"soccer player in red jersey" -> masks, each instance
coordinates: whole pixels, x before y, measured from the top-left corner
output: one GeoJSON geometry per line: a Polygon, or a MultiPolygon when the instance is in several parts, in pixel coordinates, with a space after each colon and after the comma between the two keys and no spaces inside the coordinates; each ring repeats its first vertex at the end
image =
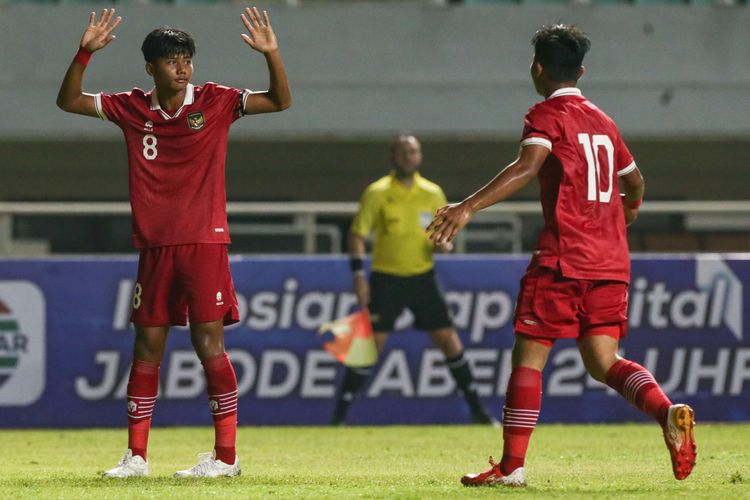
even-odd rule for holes
{"type": "Polygon", "coordinates": [[[544,225],[520,289],[514,321],[516,334],[504,411],[502,460],[496,464],[490,456],[491,468],[484,473],[464,475],[461,482],[467,486],[492,485],[525,486],[524,462],[529,440],[538,418],[542,392],[542,372],[555,339],[575,338],[588,372],[597,380],[607,384],[662,426],[676,479],[685,479],[695,464],[694,411],[685,404],[672,404],[647,369],[617,355],[619,340],[626,335],[627,289],[630,278],[630,262],[625,228],[636,219],[645,189],[643,178],[612,119],[584,97],[576,86],[584,72],[583,59],[590,46],[589,38],[575,26],[558,24],[541,28],[532,39],[535,51],[530,70],[535,89],[546,100],[531,107],[526,115],[519,157],[487,184],[462,202],[441,208],[428,228],[435,242],[449,242],[477,211],[504,200],[527,184],[534,176],[539,178],[544,225]]]}
{"type": "Polygon", "coordinates": [[[191,341],[205,370],[209,401],[215,429],[215,447],[192,468],[177,472],[176,477],[211,477],[240,475],[240,464],[235,450],[237,419],[237,379],[224,349],[224,325],[235,323],[240,318],[229,266],[227,248],[230,241],[226,217],[225,160],[229,126],[243,115],[282,111],[291,105],[291,95],[284,66],[268,13],[248,8],[240,17],[248,32],[241,37],[252,48],[265,56],[270,76],[269,90],[261,93],[209,83],[198,87],[191,84],[195,44],[189,33],[164,26],[147,34],[142,46],[147,72],[154,80],[154,88],[147,92],[139,89],[113,94],[87,94],[82,91],[83,74],[92,54],[108,45],[115,38],[112,32],[120,22],[113,9],[104,9],[98,20],[92,12],[77,53],[64,78],[56,101],[64,111],[110,120],[123,130],[128,151],[130,198],[133,217],[133,244],[140,252],[137,283],[134,290],[132,320],[135,326],[135,346],[127,391],[128,449],[117,466],[103,473],[110,478],[148,475],[147,443],[153,409],[156,402],[160,366],[170,325],[185,325],[189,318],[191,341]]]}

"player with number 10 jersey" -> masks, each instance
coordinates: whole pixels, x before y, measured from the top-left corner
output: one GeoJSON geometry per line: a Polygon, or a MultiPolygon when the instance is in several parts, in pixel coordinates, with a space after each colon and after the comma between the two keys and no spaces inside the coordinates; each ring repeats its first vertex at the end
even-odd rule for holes
{"type": "Polygon", "coordinates": [[[541,27],[532,39],[535,51],[529,72],[536,91],[546,99],[530,108],[526,114],[519,157],[482,188],[459,203],[440,208],[428,230],[435,242],[451,241],[476,211],[506,199],[536,176],[539,180],[544,222],[533,257],[521,282],[514,320],[515,340],[512,355],[512,365],[503,412],[503,455],[499,464],[490,458],[491,469],[462,477],[465,486],[495,485],[526,486],[524,463],[529,441],[541,411],[542,373],[555,340],[575,337],[586,369],[595,380],[605,383],[661,425],[676,479],[685,479],[695,466],[694,411],[686,404],[672,404],[647,368],[618,356],[619,341],[627,334],[627,287],[630,280],[630,266],[625,227],[636,219],[645,189],[643,178],[613,121],[582,95],[576,84],[584,74],[583,59],[591,44],[587,36],[575,26],[559,24],[541,27]]]}
{"type": "Polygon", "coordinates": [[[545,225],[537,240],[537,263],[542,266],[561,269],[562,275],[570,278],[630,281],[630,262],[622,206],[619,194],[619,186],[615,179],[634,171],[636,165],[615,124],[604,112],[582,96],[580,89],[571,87],[555,90],[546,100],[531,107],[525,118],[521,146],[537,144],[551,150],[538,174],[545,225]]]}

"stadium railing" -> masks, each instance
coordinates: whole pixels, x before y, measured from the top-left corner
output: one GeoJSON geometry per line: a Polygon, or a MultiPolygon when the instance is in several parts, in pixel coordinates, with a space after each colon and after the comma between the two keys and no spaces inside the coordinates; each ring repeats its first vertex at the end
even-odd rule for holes
{"type": "MultiPolygon", "coordinates": [[[[632,251],[750,251],[750,201],[649,201],[642,206],[640,220],[628,234],[632,251]],[[678,223],[670,226],[654,222],[660,217],[677,218],[678,223]]],[[[229,202],[227,206],[231,232],[235,241],[243,236],[258,236],[262,239],[293,236],[295,241],[281,248],[265,249],[267,253],[281,252],[314,254],[316,253],[344,253],[344,234],[357,207],[356,202],[229,202]],[[251,217],[248,223],[243,217],[251,217]]],[[[0,202],[0,255],[44,255],[50,253],[50,243],[38,232],[31,241],[14,229],[19,219],[37,218],[116,217],[128,219],[131,206],[126,202],[0,202]]],[[[538,201],[517,201],[503,203],[485,210],[476,217],[456,242],[457,252],[493,252],[520,253],[534,243],[528,240],[533,224],[539,225],[541,208],[538,201]]],[[[77,253],[98,253],[84,249],[77,253]]]]}

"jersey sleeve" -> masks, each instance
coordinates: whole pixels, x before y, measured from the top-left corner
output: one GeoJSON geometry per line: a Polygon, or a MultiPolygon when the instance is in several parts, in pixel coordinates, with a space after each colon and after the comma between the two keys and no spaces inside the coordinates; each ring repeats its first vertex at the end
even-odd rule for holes
{"type": "Polygon", "coordinates": [[[218,108],[220,114],[230,116],[232,122],[244,116],[245,104],[248,96],[255,92],[251,91],[253,90],[234,88],[210,82],[205,84],[203,91],[211,93],[214,105],[218,108]]]}
{"type": "Polygon", "coordinates": [[[545,108],[537,105],[531,108],[527,113],[524,119],[524,125],[521,143],[521,147],[529,145],[540,145],[552,150],[553,145],[561,136],[560,128],[554,116],[545,108]]]}
{"type": "Polygon", "coordinates": [[[618,132],[617,141],[615,163],[616,163],[615,167],[618,176],[624,176],[636,169],[637,166],[631,153],[618,132]]]}
{"type": "Polygon", "coordinates": [[[358,211],[353,220],[350,230],[350,232],[366,238],[371,232],[376,219],[377,211],[376,197],[374,192],[368,188],[364,193],[361,199],[358,211]]]}
{"type": "Polygon", "coordinates": [[[127,111],[128,102],[133,92],[122,92],[114,94],[106,94],[102,92],[94,95],[96,112],[102,120],[109,121],[119,125],[127,111]]]}

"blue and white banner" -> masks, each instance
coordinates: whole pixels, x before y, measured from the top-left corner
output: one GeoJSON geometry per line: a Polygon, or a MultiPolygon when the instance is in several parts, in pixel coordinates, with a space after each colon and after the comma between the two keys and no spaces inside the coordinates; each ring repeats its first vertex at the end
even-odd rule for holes
{"type": "MultiPolygon", "coordinates": [[[[128,321],[137,264],[134,258],[0,260],[0,427],[71,427],[118,426],[126,424],[125,395],[134,334],[128,321]]],[[[621,354],[650,368],[674,402],[687,402],[695,408],[699,421],[750,421],[750,329],[744,310],[750,310],[750,255],[704,256],[634,257],[630,301],[628,337],[621,343],[621,354]]],[[[241,310],[241,321],[227,329],[226,344],[238,376],[240,400],[239,424],[324,424],[330,419],[340,367],[322,347],[317,327],[355,309],[348,263],[342,258],[234,257],[232,269],[241,310]]],[[[513,341],[512,318],[519,281],[527,265],[527,258],[445,256],[438,261],[437,270],[487,407],[499,417],[510,370],[510,354],[513,341]]],[[[429,423],[467,423],[468,413],[438,350],[432,346],[427,335],[410,329],[411,316],[403,314],[368,386],[351,410],[349,422],[358,424],[429,423]]],[[[617,395],[587,376],[574,341],[560,341],[554,348],[545,371],[541,422],[615,422],[646,419],[617,395]]],[[[160,396],[154,412],[154,425],[198,425],[211,423],[201,365],[193,352],[185,329],[173,328],[161,370],[160,396]]]]}

